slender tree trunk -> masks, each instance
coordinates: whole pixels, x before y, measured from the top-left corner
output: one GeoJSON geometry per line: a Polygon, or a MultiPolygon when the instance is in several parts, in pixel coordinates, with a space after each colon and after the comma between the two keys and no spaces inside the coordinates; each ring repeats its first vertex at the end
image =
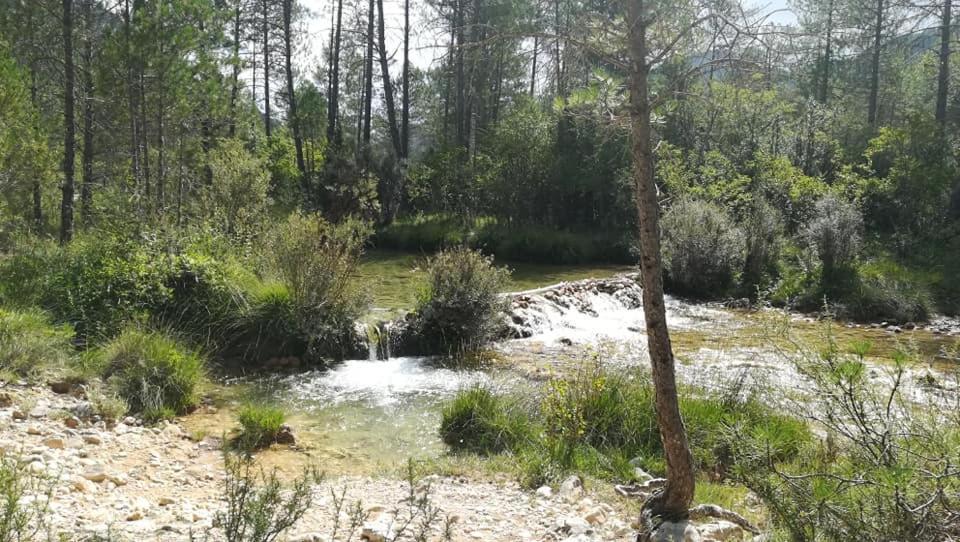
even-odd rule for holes
{"type": "Polygon", "coordinates": [[[825,39],[826,39],[823,63],[823,71],[820,90],[820,102],[825,105],[829,102],[829,85],[832,60],[832,42],[833,26],[834,4],[833,0],[828,1],[827,26],[825,39]]]}
{"type": "Polygon", "coordinates": [[[339,117],[339,79],[340,69],[339,70],[340,59],[342,20],[343,0],[337,0],[336,27],[333,48],[332,76],[331,79],[328,115],[327,137],[329,142],[339,142],[340,138],[339,117]]]}
{"type": "Polygon", "coordinates": [[[157,213],[162,215],[165,210],[166,169],[165,154],[165,100],[164,77],[162,75],[158,77],[157,86],[158,90],[157,109],[157,132],[156,136],[157,152],[157,177],[156,181],[157,213]]]}
{"type": "MultiPolygon", "coordinates": [[[[555,40],[555,59],[556,81],[556,86],[557,96],[561,97],[564,95],[563,78],[563,70],[561,46],[561,39],[555,40]]],[[[562,31],[561,24],[560,0],[554,0],[555,30],[556,35],[560,36],[562,31]]]]}
{"type": "Polygon", "coordinates": [[[297,166],[301,176],[301,180],[305,196],[307,188],[307,179],[303,148],[303,140],[300,129],[297,111],[297,100],[295,92],[294,77],[292,65],[292,7],[293,0],[283,0],[284,48],[286,79],[289,104],[288,119],[293,133],[296,155],[297,166]]]}
{"type": "Polygon", "coordinates": [[[663,289],[657,193],[654,178],[648,86],[648,74],[645,12],[642,0],[628,1],[629,44],[632,67],[630,77],[630,110],[631,114],[633,170],[636,192],[636,203],[639,221],[640,265],[643,290],[643,304],[655,397],[655,409],[666,461],[667,483],[663,490],[644,504],[644,509],[653,515],[670,520],[685,519],[694,495],[695,483],[693,462],[679,408],[673,353],[667,325],[663,289]]]}
{"type": "Polygon", "coordinates": [[[380,65],[384,91],[384,98],[387,116],[387,121],[394,152],[398,160],[402,159],[403,153],[401,138],[397,123],[393,84],[390,76],[385,39],[385,28],[383,6],[383,0],[376,0],[378,15],[378,38],[379,60],[380,65]]]}
{"type": "Polygon", "coordinates": [[[146,116],[146,88],[143,61],[138,62],[139,75],[138,76],[138,89],[139,110],[138,131],[140,138],[140,146],[141,166],[143,177],[144,195],[144,201],[148,202],[152,196],[149,151],[146,116]]]}
{"type": "Polygon", "coordinates": [[[373,69],[375,4],[373,0],[369,0],[366,51],[364,73],[363,131],[363,148],[360,155],[366,160],[371,138],[371,121],[373,69]]]}
{"type": "Polygon", "coordinates": [[[230,117],[228,131],[229,137],[232,138],[236,136],[237,116],[237,103],[239,91],[239,78],[241,65],[240,56],[241,8],[242,0],[234,0],[234,12],[232,42],[232,71],[230,101],[230,117]]]}
{"type": "Polygon", "coordinates": [[[409,79],[410,74],[409,57],[410,25],[409,16],[410,0],[404,0],[404,27],[402,81],[403,88],[402,93],[402,102],[401,125],[402,139],[400,156],[402,166],[406,161],[409,156],[409,79]]]}
{"type": "Polygon", "coordinates": [[[951,14],[952,0],[944,0],[941,18],[941,27],[938,80],[937,96],[935,117],[941,126],[946,125],[947,105],[949,90],[950,64],[951,14]]]}
{"type": "Polygon", "coordinates": [[[535,97],[535,92],[537,72],[538,49],[539,45],[539,37],[534,37],[532,64],[530,84],[530,89],[529,93],[531,97],[535,97]]]}
{"type": "Polygon", "coordinates": [[[135,190],[139,190],[141,182],[141,175],[139,145],[139,139],[136,110],[137,98],[134,79],[134,68],[130,4],[129,0],[124,0],[123,18],[124,24],[124,55],[126,66],[126,86],[130,136],[131,174],[135,190]]]}
{"type": "Polygon", "coordinates": [[[464,28],[465,21],[463,4],[465,0],[456,0],[455,26],[456,38],[456,108],[455,112],[456,120],[456,126],[457,144],[462,147],[466,147],[467,143],[465,128],[466,123],[465,96],[465,85],[464,46],[465,48],[464,37],[465,33],[464,28]]]}
{"type": "Polygon", "coordinates": [[[262,14],[263,18],[262,25],[263,53],[264,89],[265,131],[268,138],[272,135],[270,98],[270,59],[269,55],[270,51],[269,42],[269,0],[263,0],[262,5],[262,14]]]}
{"type": "Polygon", "coordinates": [[[84,64],[83,71],[83,149],[82,154],[81,219],[84,224],[89,224],[92,200],[93,164],[94,151],[93,144],[93,96],[94,88],[92,68],[93,56],[93,27],[92,8],[93,0],[84,0],[83,7],[84,44],[83,59],[84,64]]]}
{"type": "Polygon", "coordinates": [[[868,103],[868,123],[871,127],[875,127],[877,123],[878,110],[879,77],[880,69],[881,51],[884,16],[884,0],[877,0],[876,7],[871,66],[871,75],[869,96],[868,103]]]}
{"type": "MultiPolygon", "coordinates": [[[[33,218],[35,230],[39,233],[42,229],[43,223],[42,194],[42,187],[38,175],[34,180],[32,188],[33,210],[33,218]]],[[[36,80],[36,66],[32,65],[30,70],[31,82],[30,90],[31,96],[31,103],[36,110],[39,110],[37,81],[36,80]]]]}
{"type": "Polygon", "coordinates": [[[67,244],[72,238],[74,230],[73,210],[74,212],[75,151],[74,84],[75,79],[73,55],[73,5],[72,0],[62,0],[62,27],[64,74],[64,155],[62,164],[64,177],[62,188],[60,244],[67,244]]]}

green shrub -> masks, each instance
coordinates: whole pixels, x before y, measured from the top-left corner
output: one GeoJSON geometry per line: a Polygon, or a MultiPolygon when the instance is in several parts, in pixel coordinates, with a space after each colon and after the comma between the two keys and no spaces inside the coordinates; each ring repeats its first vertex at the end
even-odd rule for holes
{"type": "Polygon", "coordinates": [[[73,348],[70,341],[74,333],[68,326],[52,326],[45,314],[35,310],[17,311],[0,308],[0,370],[22,377],[37,377],[47,370],[66,367],[73,354],[73,348]]]}
{"type": "Polygon", "coordinates": [[[127,403],[132,411],[140,413],[147,419],[154,420],[185,413],[198,403],[200,389],[205,377],[204,360],[198,352],[186,348],[162,333],[129,328],[116,338],[93,354],[103,376],[127,403]]]}
{"type": "Polygon", "coordinates": [[[743,235],[721,208],[714,204],[695,200],[682,200],[668,210],[662,221],[664,266],[669,288],[680,294],[704,298],[715,298],[724,296],[733,284],[737,275],[743,267],[745,246],[743,235]]]}
{"type": "Polygon", "coordinates": [[[255,363],[273,357],[303,357],[308,351],[310,340],[302,325],[297,306],[291,296],[287,287],[279,283],[268,283],[251,292],[247,309],[236,323],[235,333],[229,348],[226,353],[229,357],[255,363]]]}
{"type": "MultiPolygon", "coordinates": [[[[371,232],[367,224],[351,220],[336,225],[328,223],[322,217],[293,214],[272,233],[270,264],[285,288],[297,322],[298,339],[306,344],[306,356],[313,359],[328,358],[352,353],[355,348],[355,321],[361,316],[367,301],[354,279],[364,243],[371,232]]],[[[260,308],[284,318],[276,324],[286,328],[289,324],[286,300],[276,290],[262,299],[272,304],[260,308]]],[[[259,325],[268,325],[264,320],[258,319],[259,325]]]]}
{"type": "Polygon", "coordinates": [[[843,316],[857,320],[870,321],[881,319],[900,323],[926,321],[932,312],[933,303],[932,296],[921,278],[892,262],[882,261],[862,265],[858,270],[856,288],[843,297],[843,316]]]}
{"type": "Polygon", "coordinates": [[[816,203],[814,216],[801,233],[801,238],[816,252],[821,264],[821,283],[824,293],[842,292],[848,284],[852,268],[860,250],[863,222],[859,210],[852,204],[845,201],[834,195],[827,195],[816,203]]]}
{"type": "Polygon", "coordinates": [[[5,455],[0,458],[0,520],[0,541],[9,542],[16,542],[43,539],[47,536],[50,519],[50,507],[57,480],[49,478],[30,469],[30,464],[13,455],[5,455]]]}
{"type": "Polygon", "coordinates": [[[506,299],[500,295],[509,276],[508,269],[494,267],[492,259],[463,247],[442,252],[429,259],[427,285],[420,294],[416,311],[416,326],[423,348],[429,351],[451,354],[475,350],[494,337],[500,323],[500,318],[506,306],[506,299]]]}
{"type": "Polygon", "coordinates": [[[240,425],[240,432],[236,441],[242,449],[250,450],[270,445],[275,442],[282,429],[285,417],[284,411],[278,407],[264,405],[248,404],[241,408],[237,414],[237,420],[240,425]]]}
{"type": "Polygon", "coordinates": [[[210,154],[209,165],[212,176],[212,182],[205,190],[206,207],[213,223],[220,228],[228,237],[242,241],[250,238],[261,229],[269,201],[268,193],[270,177],[263,160],[246,148],[244,142],[238,139],[223,139],[210,154]]]}
{"type": "Polygon", "coordinates": [[[442,410],[440,433],[443,441],[455,450],[487,455],[507,451],[530,437],[528,424],[524,417],[515,412],[515,406],[510,404],[504,397],[496,395],[484,387],[474,387],[459,392],[442,410]]]}
{"type": "Polygon", "coordinates": [[[741,288],[745,294],[752,296],[757,294],[759,289],[766,287],[777,274],[777,266],[780,260],[784,229],[780,213],[774,207],[764,200],[755,200],[749,207],[743,225],[745,244],[745,255],[743,272],[741,278],[741,288]]]}
{"type": "Polygon", "coordinates": [[[864,360],[869,345],[861,345],[847,355],[830,342],[802,349],[792,360],[812,384],[811,395],[818,404],[804,410],[825,435],[824,439],[800,447],[800,452],[779,465],[770,459],[768,444],[746,431],[736,431],[731,440],[737,466],[733,476],[761,498],[777,526],[793,540],[878,540],[923,541],[949,540],[958,537],[957,504],[949,496],[960,492],[960,478],[953,467],[960,459],[960,426],[954,412],[935,412],[918,408],[902,395],[910,364],[910,355],[900,354],[879,380],[870,375],[874,372],[864,360]]]}

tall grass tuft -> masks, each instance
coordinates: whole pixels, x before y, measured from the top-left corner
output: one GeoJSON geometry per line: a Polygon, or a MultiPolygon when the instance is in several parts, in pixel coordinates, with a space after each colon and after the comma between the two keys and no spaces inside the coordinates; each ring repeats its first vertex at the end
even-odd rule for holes
{"type": "Polygon", "coordinates": [[[49,371],[65,368],[73,356],[73,347],[71,343],[73,332],[69,326],[53,326],[45,314],[36,310],[16,310],[0,309],[0,370],[19,377],[36,378],[49,371]]]}

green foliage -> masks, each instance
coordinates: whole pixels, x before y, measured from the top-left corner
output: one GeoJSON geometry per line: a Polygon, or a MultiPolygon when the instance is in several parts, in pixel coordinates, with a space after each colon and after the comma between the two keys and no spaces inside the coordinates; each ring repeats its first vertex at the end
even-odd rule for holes
{"type": "Polygon", "coordinates": [[[814,218],[807,224],[802,233],[802,237],[808,246],[815,251],[821,262],[821,284],[824,291],[831,294],[842,290],[859,252],[863,225],[859,210],[853,205],[835,196],[829,195],[817,202],[814,218]]]}
{"type": "Polygon", "coordinates": [[[857,320],[866,321],[881,319],[901,323],[926,321],[933,310],[933,301],[925,280],[917,273],[912,272],[890,260],[866,262],[857,269],[857,287],[844,298],[844,315],[857,320]]]}
{"type": "Polygon", "coordinates": [[[56,485],[56,480],[51,480],[29,468],[30,464],[21,460],[16,455],[4,455],[0,460],[0,542],[26,542],[39,539],[43,537],[49,524],[50,505],[56,485]]]}
{"type": "Polygon", "coordinates": [[[444,406],[441,417],[440,434],[443,441],[455,450],[487,455],[499,453],[518,447],[518,443],[530,438],[528,422],[523,416],[516,413],[516,406],[509,403],[504,397],[496,395],[485,387],[473,387],[460,392],[444,406]]]}
{"type": "Polygon", "coordinates": [[[769,285],[779,272],[777,267],[781,257],[784,230],[779,213],[770,204],[763,200],[755,200],[747,211],[745,219],[741,222],[745,240],[745,252],[744,267],[741,279],[741,290],[752,296],[757,294],[760,289],[769,285]]]}
{"type": "Polygon", "coordinates": [[[199,353],[184,347],[171,338],[161,333],[128,328],[124,332],[92,354],[94,366],[98,367],[102,376],[128,404],[130,409],[141,414],[148,420],[162,419],[187,412],[198,403],[200,390],[205,378],[205,361],[199,353]]]}
{"type": "Polygon", "coordinates": [[[744,236],[719,206],[702,201],[682,200],[671,208],[662,221],[664,266],[668,282],[676,292],[688,295],[706,298],[722,297],[733,285],[737,275],[742,269],[744,258],[744,236]]]}
{"type": "Polygon", "coordinates": [[[67,366],[73,355],[73,348],[70,341],[74,333],[68,326],[53,326],[45,314],[35,310],[18,311],[0,308],[0,371],[8,372],[21,377],[35,378],[50,370],[62,369],[67,366]]]}
{"type": "Polygon", "coordinates": [[[278,407],[258,404],[247,404],[240,409],[237,414],[237,420],[240,425],[240,432],[237,438],[237,442],[240,448],[246,450],[251,450],[269,445],[276,441],[281,431],[285,417],[284,411],[278,407]]]}
{"type": "Polygon", "coordinates": [[[332,224],[315,215],[293,214],[271,234],[270,261],[272,269],[286,289],[286,295],[275,290],[260,299],[270,304],[258,309],[261,316],[267,311],[281,317],[276,324],[285,328],[289,325],[290,307],[294,312],[299,338],[307,344],[307,356],[322,357],[347,354],[355,347],[354,323],[360,316],[367,301],[353,279],[364,244],[370,233],[370,226],[352,219],[339,224],[332,224]]]}
{"type": "Polygon", "coordinates": [[[281,482],[275,469],[268,473],[256,466],[252,457],[246,454],[234,455],[228,452],[223,455],[226,473],[223,490],[225,509],[216,513],[216,524],[226,540],[241,542],[273,542],[298,522],[306,514],[313,502],[313,486],[321,482],[321,476],[313,469],[306,469],[287,487],[281,482]]]}
{"type": "Polygon", "coordinates": [[[235,139],[223,139],[211,153],[209,159],[209,166],[212,173],[212,184],[207,190],[207,208],[211,219],[218,229],[230,237],[240,240],[246,240],[259,232],[269,203],[270,177],[264,162],[248,149],[242,141],[235,139]]]}
{"type": "Polygon", "coordinates": [[[946,540],[958,534],[956,521],[937,519],[954,517],[958,510],[951,499],[943,498],[960,490],[960,480],[950,466],[960,459],[957,445],[960,426],[954,412],[925,412],[908,403],[902,394],[911,355],[902,352],[878,380],[870,376],[871,371],[864,361],[870,345],[862,345],[849,354],[841,352],[833,342],[800,351],[793,361],[813,384],[812,396],[817,398],[818,406],[806,411],[826,437],[801,447],[798,454],[781,464],[770,460],[768,443],[745,431],[735,431],[733,452],[737,466],[732,474],[761,498],[778,526],[794,540],[843,540],[854,539],[922,541],[946,540]]]}
{"type": "Polygon", "coordinates": [[[443,251],[430,259],[427,266],[428,278],[416,308],[416,333],[428,351],[455,354],[475,350],[493,338],[498,329],[506,301],[500,294],[509,275],[508,269],[494,267],[492,259],[465,248],[457,248],[443,251]]]}

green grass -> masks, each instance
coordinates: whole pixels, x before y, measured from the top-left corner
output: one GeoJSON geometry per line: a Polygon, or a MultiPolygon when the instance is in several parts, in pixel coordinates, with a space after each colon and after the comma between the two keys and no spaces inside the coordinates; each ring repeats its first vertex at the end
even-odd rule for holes
{"type": "Polygon", "coordinates": [[[241,449],[250,450],[267,446],[276,441],[285,420],[285,412],[279,407],[257,404],[246,404],[237,413],[237,420],[240,426],[240,432],[235,441],[241,449]]]}
{"type": "Polygon", "coordinates": [[[198,404],[201,386],[205,380],[205,359],[196,351],[183,346],[170,337],[158,332],[127,328],[116,338],[91,354],[88,360],[88,368],[97,369],[110,386],[128,405],[131,410],[150,420],[162,419],[185,413],[198,404]]]}
{"type": "Polygon", "coordinates": [[[74,331],[68,326],[53,326],[45,314],[36,310],[16,310],[0,309],[0,370],[10,376],[34,379],[48,372],[65,369],[75,353],[70,341],[74,331]]]}

